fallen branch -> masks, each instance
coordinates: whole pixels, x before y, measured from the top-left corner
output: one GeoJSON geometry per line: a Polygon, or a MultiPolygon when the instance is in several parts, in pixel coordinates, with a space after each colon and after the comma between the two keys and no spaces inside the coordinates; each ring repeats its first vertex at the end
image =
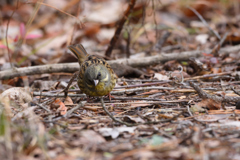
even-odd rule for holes
{"type": "MultiPolygon", "coordinates": [[[[178,53],[162,53],[158,55],[141,58],[137,58],[133,59],[134,58],[126,59],[121,59],[109,61],[110,64],[117,63],[118,63],[131,66],[134,67],[142,67],[162,63],[173,60],[179,60],[179,61],[183,60],[187,60],[191,57],[199,57],[201,56],[203,52],[207,52],[207,50],[205,51],[190,51],[178,53]]],[[[240,47],[239,45],[239,49],[240,51],[240,47]]]]}
{"type": "Polygon", "coordinates": [[[192,82],[190,82],[190,86],[192,86],[197,92],[200,98],[205,99],[211,99],[217,102],[236,102],[240,101],[240,96],[223,96],[211,95],[203,91],[199,86],[192,82]]]}
{"type": "Polygon", "coordinates": [[[31,75],[41,74],[52,73],[56,73],[63,72],[72,73],[79,70],[79,64],[77,63],[69,63],[67,64],[53,64],[38,66],[27,67],[19,68],[15,68],[7,70],[1,71],[0,74],[0,79],[10,79],[16,77],[31,75]]]}
{"type": "MultiPolygon", "coordinates": [[[[143,58],[131,59],[121,59],[109,61],[107,62],[111,65],[115,63],[120,63],[124,65],[128,65],[134,67],[142,67],[151,65],[155,65],[161,63],[172,60],[179,60],[179,61],[183,60],[187,60],[191,57],[199,57],[201,56],[203,52],[208,53],[212,52],[209,48],[208,50],[196,51],[190,51],[178,53],[167,53],[169,54],[163,53],[155,56],[151,56],[143,58]]],[[[0,80],[5,79],[10,79],[15,77],[31,75],[50,73],[54,73],[65,72],[71,73],[75,72],[79,70],[79,64],[77,63],[66,63],[62,64],[54,64],[38,66],[29,67],[17,68],[6,70],[0,72],[0,80]]],[[[219,53],[226,54],[231,52],[235,52],[240,50],[240,45],[229,47],[228,47],[220,49],[219,53]]]]}
{"type": "MultiPolygon", "coordinates": [[[[77,63],[65,63],[63,64],[54,64],[39,66],[16,68],[3,71],[0,72],[0,79],[10,79],[16,77],[31,75],[41,74],[48,73],[53,73],[66,72],[71,73],[75,72],[79,70],[79,64],[77,63]]],[[[135,67],[140,67],[147,66],[155,64],[159,64],[159,63],[168,61],[173,60],[186,60],[190,57],[198,57],[200,56],[202,52],[200,51],[192,51],[194,52],[189,52],[175,53],[169,54],[163,55],[165,54],[154,56],[152,56],[140,59],[121,59],[110,61],[107,62],[111,65],[115,63],[119,63],[135,67]]]]}

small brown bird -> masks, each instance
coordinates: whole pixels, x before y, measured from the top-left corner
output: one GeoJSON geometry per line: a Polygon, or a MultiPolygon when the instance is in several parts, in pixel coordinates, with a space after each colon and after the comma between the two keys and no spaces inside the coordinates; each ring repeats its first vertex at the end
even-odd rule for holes
{"type": "Polygon", "coordinates": [[[103,59],[97,57],[93,55],[89,56],[84,48],[81,44],[76,44],[78,45],[72,45],[68,47],[73,53],[77,56],[80,67],[80,69],[78,77],[78,85],[81,90],[81,91],[90,96],[103,96],[109,94],[111,90],[115,87],[116,82],[116,78],[117,79],[115,74],[108,63],[103,59]]]}

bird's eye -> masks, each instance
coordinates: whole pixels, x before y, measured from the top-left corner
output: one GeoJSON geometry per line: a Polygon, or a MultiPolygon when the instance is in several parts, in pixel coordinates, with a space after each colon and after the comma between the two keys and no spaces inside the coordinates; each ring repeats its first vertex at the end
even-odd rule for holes
{"type": "Polygon", "coordinates": [[[101,77],[101,73],[99,72],[97,76],[97,78],[100,78],[101,77]]]}

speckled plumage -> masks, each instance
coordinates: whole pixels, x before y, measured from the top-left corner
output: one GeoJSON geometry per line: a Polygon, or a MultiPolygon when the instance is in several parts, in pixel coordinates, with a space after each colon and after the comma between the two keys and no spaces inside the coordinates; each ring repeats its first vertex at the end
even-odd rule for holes
{"type": "Polygon", "coordinates": [[[81,90],[86,94],[90,96],[103,96],[109,94],[111,90],[115,87],[116,81],[116,76],[110,66],[105,60],[92,55],[89,56],[84,48],[81,44],[76,44],[78,45],[72,45],[68,47],[73,53],[77,56],[80,67],[80,69],[78,77],[78,85],[81,90]]]}

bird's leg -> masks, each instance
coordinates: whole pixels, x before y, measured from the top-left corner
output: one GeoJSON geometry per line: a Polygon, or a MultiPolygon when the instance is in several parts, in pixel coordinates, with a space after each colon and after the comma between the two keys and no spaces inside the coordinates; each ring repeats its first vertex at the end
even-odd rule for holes
{"type": "Polygon", "coordinates": [[[110,103],[111,102],[111,98],[116,98],[109,93],[108,95],[109,99],[110,103]]]}
{"type": "Polygon", "coordinates": [[[75,78],[78,76],[79,72],[80,71],[78,71],[74,73],[67,86],[62,92],[64,92],[65,96],[66,98],[68,94],[68,90],[75,78]]]}

